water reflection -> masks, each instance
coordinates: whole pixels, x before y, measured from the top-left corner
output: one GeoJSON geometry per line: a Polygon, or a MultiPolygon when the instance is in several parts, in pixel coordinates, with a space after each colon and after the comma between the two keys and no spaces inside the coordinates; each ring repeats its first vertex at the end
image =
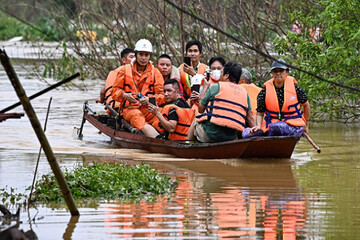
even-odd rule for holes
{"type": "MultiPolygon", "coordinates": [[[[295,239],[302,235],[306,217],[306,204],[305,197],[296,184],[289,160],[284,160],[268,162],[238,161],[178,161],[174,160],[170,163],[158,162],[150,162],[153,166],[164,171],[173,173],[174,177],[180,182],[173,195],[159,198],[153,203],[146,202],[134,203],[120,203],[104,204],[104,226],[108,235],[116,235],[126,238],[137,239],[162,238],[196,239],[239,238],[246,237],[252,239],[295,239]]],[[[130,164],[135,163],[128,160],[130,164]]]]}

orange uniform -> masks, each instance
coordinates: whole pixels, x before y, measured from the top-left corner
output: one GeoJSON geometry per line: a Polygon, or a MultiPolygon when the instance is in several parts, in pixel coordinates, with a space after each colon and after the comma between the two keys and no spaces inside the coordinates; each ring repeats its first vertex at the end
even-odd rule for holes
{"type": "Polygon", "coordinates": [[[113,99],[120,102],[120,107],[119,111],[121,111],[123,118],[140,131],[148,121],[149,125],[157,119],[153,114],[149,112],[147,106],[142,106],[139,102],[135,103],[130,103],[125,99],[123,97],[123,92],[132,93],[134,97],[139,93],[147,97],[155,97],[157,105],[162,105],[166,102],[163,91],[164,80],[160,72],[149,63],[148,63],[144,72],[137,72],[137,62],[132,67],[129,63],[120,69],[115,80],[111,94],[113,99]]]}
{"type": "Polygon", "coordinates": [[[105,97],[104,99],[105,103],[109,104],[109,106],[115,109],[115,108],[119,108],[120,104],[120,103],[114,100],[113,99],[111,95],[111,91],[117,75],[121,68],[125,67],[123,66],[121,66],[116,69],[112,71],[108,74],[105,86],[105,97]]]}
{"type": "Polygon", "coordinates": [[[256,86],[256,85],[252,83],[250,84],[240,84],[247,92],[250,98],[251,106],[252,110],[251,110],[254,115],[255,117],[257,112],[257,110],[256,112],[257,106],[257,96],[261,90],[261,88],[256,86]]]}
{"type": "Polygon", "coordinates": [[[306,126],[305,121],[303,118],[300,104],[298,100],[296,91],[295,86],[296,80],[292,77],[288,76],[284,83],[284,102],[281,110],[279,109],[279,105],[277,96],[274,85],[274,79],[267,80],[264,85],[266,89],[265,101],[266,109],[265,116],[262,124],[262,128],[263,132],[267,131],[270,123],[274,123],[276,122],[283,121],[292,126],[306,126]]]}

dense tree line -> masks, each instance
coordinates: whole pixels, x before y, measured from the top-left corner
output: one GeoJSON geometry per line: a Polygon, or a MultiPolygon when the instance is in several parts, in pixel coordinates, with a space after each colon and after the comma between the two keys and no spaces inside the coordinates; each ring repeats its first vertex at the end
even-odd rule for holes
{"type": "MultiPolygon", "coordinates": [[[[75,51],[77,59],[97,76],[105,78],[108,72],[117,66],[121,49],[128,46],[132,47],[139,38],[148,38],[153,44],[155,49],[153,60],[160,54],[167,53],[172,56],[176,65],[182,63],[185,43],[191,39],[199,39],[204,45],[202,61],[206,62],[211,56],[219,55],[250,68],[256,77],[256,83],[260,85],[269,78],[268,68],[272,60],[243,46],[240,42],[244,42],[268,55],[285,58],[292,65],[305,69],[331,81],[359,88],[359,43],[360,38],[358,22],[360,11],[355,0],[332,1],[328,0],[313,1],[277,0],[230,0],[222,1],[182,0],[173,2],[196,16],[205,20],[235,37],[238,41],[230,39],[175,8],[163,0],[94,0],[38,1],[32,0],[30,4],[26,1],[16,0],[8,10],[17,11],[30,21],[43,17],[51,21],[61,35],[60,39],[66,40],[62,45],[75,51]],[[32,9],[36,14],[28,16],[26,8],[32,9]],[[93,35],[92,31],[96,32],[96,41],[93,35]],[[320,36],[314,40],[314,33],[320,36]],[[320,29],[321,33],[315,33],[320,29]]],[[[330,117],[347,121],[359,120],[359,92],[342,88],[329,83],[321,81],[300,71],[291,71],[300,84],[307,92],[316,116],[321,119],[330,117]]]]}

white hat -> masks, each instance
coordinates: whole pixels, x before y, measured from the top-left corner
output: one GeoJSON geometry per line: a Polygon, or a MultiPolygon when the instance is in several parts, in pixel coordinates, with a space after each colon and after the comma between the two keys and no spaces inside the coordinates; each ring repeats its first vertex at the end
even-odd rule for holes
{"type": "Polygon", "coordinates": [[[152,45],[149,40],[145,39],[140,39],[140,41],[139,39],[135,45],[135,49],[133,50],[137,51],[141,51],[148,52],[152,53],[152,45]]]}

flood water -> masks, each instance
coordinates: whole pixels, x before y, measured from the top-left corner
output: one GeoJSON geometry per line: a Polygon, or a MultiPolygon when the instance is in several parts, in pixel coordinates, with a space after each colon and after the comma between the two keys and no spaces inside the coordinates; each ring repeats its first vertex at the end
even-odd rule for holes
{"type": "MultiPolygon", "coordinates": [[[[100,81],[85,81],[87,91],[82,91],[75,87],[54,90],[31,101],[41,123],[44,122],[49,98],[53,97],[46,134],[61,166],[70,167],[91,161],[118,161],[132,164],[146,161],[155,168],[165,172],[171,177],[179,180],[179,184],[172,195],[158,198],[156,202],[151,203],[143,202],[137,203],[114,201],[110,203],[102,202],[93,202],[79,205],[80,218],[72,218],[64,205],[58,206],[42,206],[21,212],[21,229],[28,231],[31,227],[40,239],[175,239],[360,239],[360,129],[359,125],[346,125],[338,123],[326,123],[310,124],[310,134],[313,139],[323,150],[319,155],[306,140],[301,139],[290,159],[243,159],[211,160],[177,159],[167,155],[152,154],[139,150],[119,149],[110,145],[109,138],[101,134],[88,123],[85,124],[83,140],[73,139],[72,134],[74,126],[79,127],[82,116],[82,104],[87,99],[96,111],[104,110],[101,105],[96,106],[94,101],[103,85],[100,81]]],[[[16,188],[17,192],[23,193],[27,187],[31,185],[39,148],[39,144],[27,117],[19,119],[9,119],[0,124],[0,189],[6,186],[16,188]]],[[[14,91],[4,71],[0,67],[0,110],[18,101],[14,91]]],[[[32,94],[46,87],[44,83],[27,76],[22,65],[17,63],[16,70],[28,95],[32,94]]],[[[50,172],[50,168],[45,157],[40,158],[39,175],[50,172]]],[[[18,107],[10,112],[23,112],[22,107],[18,107]]],[[[76,81],[77,85],[82,85],[81,81],[76,81]]]]}

